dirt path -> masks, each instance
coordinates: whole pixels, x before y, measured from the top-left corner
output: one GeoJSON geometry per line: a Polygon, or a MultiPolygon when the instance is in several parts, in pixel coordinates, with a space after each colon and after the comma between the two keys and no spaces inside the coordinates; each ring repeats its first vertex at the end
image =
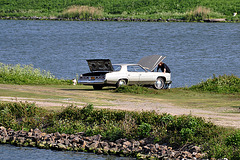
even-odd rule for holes
{"type": "Polygon", "coordinates": [[[104,91],[96,91],[88,89],[63,88],[59,88],[32,86],[24,86],[4,85],[0,85],[0,101],[6,101],[17,102],[22,101],[33,102],[37,104],[38,106],[46,108],[59,108],[68,106],[72,104],[81,107],[88,104],[92,104],[98,108],[104,108],[125,110],[134,111],[149,111],[153,110],[159,113],[168,113],[172,115],[186,115],[190,114],[196,116],[203,117],[207,120],[212,122],[218,125],[237,128],[240,128],[240,118],[239,114],[226,112],[222,112],[222,110],[209,110],[198,108],[193,108],[178,106],[170,103],[163,99],[147,97],[136,95],[129,95],[104,91]],[[15,96],[8,96],[13,95],[15,96]]]}

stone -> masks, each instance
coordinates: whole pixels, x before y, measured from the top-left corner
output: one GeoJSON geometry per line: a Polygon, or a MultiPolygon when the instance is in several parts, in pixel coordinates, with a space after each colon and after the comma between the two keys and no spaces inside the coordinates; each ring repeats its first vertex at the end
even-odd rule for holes
{"type": "Polygon", "coordinates": [[[63,150],[67,148],[66,146],[60,143],[61,144],[57,144],[57,148],[61,150],[63,150]]]}
{"type": "Polygon", "coordinates": [[[100,141],[100,146],[101,148],[108,147],[109,147],[109,144],[106,142],[102,141],[101,143],[100,141]]]}
{"type": "Polygon", "coordinates": [[[98,146],[99,142],[97,141],[94,142],[89,145],[87,145],[87,148],[90,150],[95,150],[98,146]]]}
{"type": "Polygon", "coordinates": [[[122,143],[124,144],[123,145],[127,147],[125,148],[128,148],[132,146],[132,143],[128,141],[126,141],[122,143]]]}

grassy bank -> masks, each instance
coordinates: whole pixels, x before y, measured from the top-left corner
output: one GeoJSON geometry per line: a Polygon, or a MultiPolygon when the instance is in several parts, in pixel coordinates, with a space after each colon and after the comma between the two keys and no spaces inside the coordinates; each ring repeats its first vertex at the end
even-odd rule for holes
{"type": "Polygon", "coordinates": [[[207,18],[226,18],[229,20],[239,20],[239,15],[233,17],[233,13],[240,12],[240,5],[237,0],[231,0],[227,1],[221,0],[187,0],[183,1],[175,0],[116,0],[53,0],[49,1],[45,0],[40,1],[30,0],[14,0],[8,1],[4,0],[0,0],[0,17],[5,17],[10,16],[19,17],[23,16],[27,17],[31,17],[35,16],[42,17],[44,16],[49,17],[66,17],[70,18],[74,17],[78,17],[86,19],[91,18],[99,18],[103,17],[107,18],[118,17],[127,18],[125,17],[132,18],[169,19],[179,19],[189,21],[200,21],[207,18]]]}
{"type": "Polygon", "coordinates": [[[3,84],[19,84],[19,85],[23,84],[38,85],[57,84],[71,84],[71,81],[69,80],[62,80],[55,78],[55,76],[49,72],[44,70],[41,70],[37,68],[35,68],[31,65],[19,65],[21,64],[13,65],[9,65],[1,63],[0,64],[0,83],[3,84]]]}
{"type": "Polygon", "coordinates": [[[26,103],[20,103],[0,103],[0,125],[9,128],[16,130],[20,130],[22,129],[27,131],[30,129],[38,128],[43,131],[49,133],[56,132],[72,134],[79,132],[84,132],[88,136],[100,134],[103,139],[113,141],[122,138],[133,139],[138,140],[144,138],[151,139],[153,142],[161,144],[167,144],[175,148],[180,148],[187,144],[192,144],[201,146],[202,150],[207,153],[206,158],[217,158],[240,159],[240,131],[236,130],[228,129],[216,126],[209,122],[206,122],[204,119],[195,117],[190,115],[174,116],[167,114],[163,114],[159,115],[153,111],[149,112],[135,112],[101,109],[95,109],[91,104],[81,109],[73,106],[68,107],[59,112],[48,111],[35,106],[35,104],[24,102],[26,103]]]}

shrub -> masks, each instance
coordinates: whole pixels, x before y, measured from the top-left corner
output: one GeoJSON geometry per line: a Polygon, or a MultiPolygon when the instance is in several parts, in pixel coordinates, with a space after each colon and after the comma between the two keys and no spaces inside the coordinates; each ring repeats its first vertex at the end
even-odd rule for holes
{"type": "Polygon", "coordinates": [[[214,75],[213,74],[213,78],[206,81],[205,82],[203,81],[200,83],[196,85],[191,86],[189,89],[192,90],[203,91],[207,91],[219,93],[239,93],[240,91],[240,78],[234,75],[222,75],[224,76],[219,75],[219,77],[217,77],[214,75]]]}
{"type": "Polygon", "coordinates": [[[7,84],[21,84],[19,85],[26,84],[32,84],[36,85],[43,84],[71,84],[71,82],[70,80],[68,81],[56,79],[54,75],[51,74],[51,73],[44,70],[37,69],[32,66],[34,65],[22,65],[18,64],[14,66],[15,65],[8,65],[1,63],[0,64],[0,83],[7,84]]]}
{"type": "Polygon", "coordinates": [[[226,139],[226,144],[229,146],[240,147],[240,132],[239,131],[235,133],[231,135],[229,135],[226,139]]]}
{"type": "Polygon", "coordinates": [[[138,126],[138,127],[137,131],[138,130],[137,132],[140,138],[141,137],[142,138],[150,136],[151,126],[150,124],[142,122],[142,124],[138,126]]]}
{"type": "Polygon", "coordinates": [[[6,127],[11,128],[17,130],[25,128],[27,129],[34,128],[41,128],[43,127],[44,115],[46,115],[46,111],[38,107],[36,107],[34,103],[30,103],[24,102],[26,103],[20,102],[18,103],[0,103],[0,124],[6,127]]]}

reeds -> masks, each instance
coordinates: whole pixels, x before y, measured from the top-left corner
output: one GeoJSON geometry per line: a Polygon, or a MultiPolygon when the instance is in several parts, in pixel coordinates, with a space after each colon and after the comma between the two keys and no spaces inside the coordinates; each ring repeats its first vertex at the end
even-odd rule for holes
{"type": "Polygon", "coordinates": [[[63,11],[62,15],[60,15],[60,17],[69,18],[75,18],[86,19],[95,18],[99,18],[103,17],[103,13],[104,13],[102,8],[98,7],[99,8],[95,7],[85,6],[77,6],[73,5],[75,6],[71,6],[67,9],[63,11]]]}
{"type": "Polygon", "coordinates": [[[213,11],[209,8],[201,6],[199,6],[194,9],[189,11],[190,12],[186,12],[184,17],[182,18],[189,21],[201,21],[203,20],[213,18],[211,17],[217,18],[221,18],[226,17],[223,14],[216,12],[213,11]]]}

